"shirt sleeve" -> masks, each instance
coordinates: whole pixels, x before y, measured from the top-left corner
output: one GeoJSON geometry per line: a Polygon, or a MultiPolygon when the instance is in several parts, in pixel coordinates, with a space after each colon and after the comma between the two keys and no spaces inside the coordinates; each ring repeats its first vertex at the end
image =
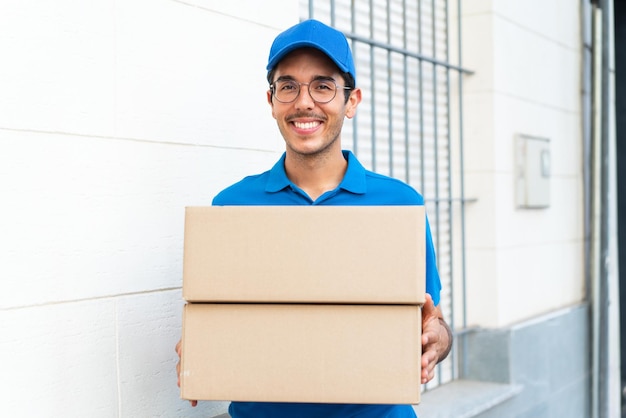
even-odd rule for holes
{"type": "Polygon", "coordinates": [[[442,287],[440,278],[437,267],[436,256],[429,224],[427,217],[426,222],[426,292],[431,295],[436,307],[440,301],[440,292],[442,287]]]}

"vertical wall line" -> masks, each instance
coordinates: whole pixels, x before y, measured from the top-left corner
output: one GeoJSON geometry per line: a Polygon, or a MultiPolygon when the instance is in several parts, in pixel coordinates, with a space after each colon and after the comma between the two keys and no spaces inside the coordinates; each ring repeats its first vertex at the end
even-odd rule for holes
{"type": "MultiPolygon", "coordinates": [[[[459,154],[460,188],[461,246],[461,289],[462,311],[461,315],[462,325],[462,329],[467,329],[467,296],[466,273],[466,247],[465,249],[466,235],[465,212],[466,202],[464,184],[464,161],[463,106],[463,73],[459,70],[458,90],[459,104],[459,154]]],[[[457,5],[458,49],[458,67],[462,69],[462,35],[461,0],[457,0],[457,5]]],[[[461,361],[462,377],[468,376],[467,334],[466,333],[462,338],[462,347],[461,349],[462,357],[461,361]]]]}
{"type": "MultiPolygon", "coordinates": [[[[352,120],[353,134],[352,133],[353,151],[355,156],[358,156],[358,136],[359,114],[357,111],[352,120]]],[[[356,34],[356,9],[355,2],[351,0],[351,32],[356,34]]],[[[351,47],[353,55],[353,59],[355,63],[358,62],[358,52],[356,46],[356,41],[353,39],[351,42],[351,47]]],[[[358,87],[358,84],[355,86],[358,87]]]]}
{"type": "MultiPolygon", "coordinates": [[[[423,80],[423,62],[420,58],[418,69],[418,85],[419,107],[419,132],[420,168],[420,191],[424,196],[426,192],[425,187],[425,166],[424,162],[425,146],[424,123],[424,103],[423,80]]],[[[421,57],[422,51],[422,4],[421,0],[418,3],[418,53],[421,57]]]]}
{"type": "MultiPolygon", "coordinates": [[[[454,240],[453,231],[454,227],[453,210],[453,203],[452,158],[452,147],[450,107],[450,69],[446,66],[446,105],[447,109],[446,114],[447,133],[448,173],[448,217],[449,227],[448,231],[449,235],[450,273],[450,308],[451,316],[448,320],[452,329],[454,329],[454,290],[452,286],[454,274],[454,240]]],[[[446,36],[445,45],[445,59],[448,63],[450,58],[449,53],[450,44],[449,37],[449,5],[448,0],[446,0],[444,5],[445,9],[445,21],[446,28],[445,32],[446,36]]],[[[456,372],[456,356],[453,349],[450,354],[452,361],[450,362],[452,370],[452,375],[455,376],[456,372]]]]}
{"type": "MultiPolygon", "coordinates": [[[[403,82],[404,114],[404,138],[405,152],[404,159],[405,171],[404,176],[406,184],[410,182],[410,150],[409,125],[410,121],[409,114],[408,78],[408,59],[407,55],[403,55],[403,82]]],[[[402,0],[403,36],[403,47],[406,51],[408,47],[407,33],[406,0],[402,0]]]]}
{"type": "MultiPolygon", "coordinates": [[[[377,166],[376,161],[376,91],[375,68],[375,55],[374,46],[370,44],[370,71],[371,93],[371,159],[372,157],[371,166],[372,171],[376,171],[377,166]]],[[[370,36],[371,39],[375,39],[374,14],[374,4],[373,0],[369,0],[370,36]]]]}
{"type": "MultiPolygon", "coordinates": [[[[389,165],[389,175],[393,177],[394,175],[393,146],[393,91],[392,68],[391,50],[387,49],[387,84],[388,90],[387,94],[388,106],[388,145],[389,149],[388,153],[389,165]]],[[[387,26],[386,30],[387,34],[387,42],[390,46],[392,42],[391,35],[391,1],[387,1],[386,11],[387,15],[387,26]]]]}

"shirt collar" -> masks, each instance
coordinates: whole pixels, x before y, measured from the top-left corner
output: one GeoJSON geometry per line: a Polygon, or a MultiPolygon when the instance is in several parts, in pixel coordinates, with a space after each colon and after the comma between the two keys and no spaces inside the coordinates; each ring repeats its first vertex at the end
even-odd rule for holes
{"type": "Polygon", "coordinates": [[[348,162],[348,167],[343,179],[338,187],[355,194],[364,194],[366,191],[366,171],[365,169],[351,151],[344,150],[343,153],[344,157],[348,162]]]}
{"type": "MultiPolygon", "coordinates": [[[[362,194],[366,192],[366,170],[357,159],[351,151],[343,150],[344,157],[348,162],[348,166],[342,182],[337,187],[356,194],[362,194]]],[[[280,191],[292,185],[292,183],[287,176],[284,167],[286,153],[283,153],[278,162],[274,165],[270,171],[268,180],[266,186],[265,191],[271,193],[280,191]]]]}

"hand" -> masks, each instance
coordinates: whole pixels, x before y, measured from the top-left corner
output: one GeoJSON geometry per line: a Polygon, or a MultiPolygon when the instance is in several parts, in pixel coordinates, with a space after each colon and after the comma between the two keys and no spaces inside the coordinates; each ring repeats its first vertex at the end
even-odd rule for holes
{"type": "MultiPolygon", "coordinates": [[[[176,366],[177,378],[177,384],[179,388],[181,384],[180,380],[181,366],[180,358],[181,360],[182,350],[182,338],[176,345],[175,350],[179,358],[179,360],[176,366]]],[[[197,405],[198,401],[196,400],[191,400],[189,401],[192,407],[198,406],[197,405]]]]}
{"type": "Polygon", "coordinates": [[[426,302],[423,306],[422,311],[422,354],[421,363],[422,369],[421,380],[423,385],[434,378],[436,364],[443,360],[449,352],[452,342],[451,334],[443,318],[440,308],[435,306],[430,295],[426,293],[426,302]]]}

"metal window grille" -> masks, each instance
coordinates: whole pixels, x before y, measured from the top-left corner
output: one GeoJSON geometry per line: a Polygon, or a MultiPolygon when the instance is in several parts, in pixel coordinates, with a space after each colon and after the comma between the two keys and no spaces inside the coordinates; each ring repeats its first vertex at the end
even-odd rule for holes
{"type": "MultiPolygon", "coordinates": [[[[460,37],[454,39],[450,33],[460,34],[460,19],[451,17],[451,5],[455,14],[460,15],[460,0],[452,5],[446,0],[300,0],[300,15],[302,19],[315,18],[343,31],[351,42],[356,68],[357,85],[363,89],[363,100],[355,118],[346,122],[342,138],[344,148],[351,149],[365,166],[374,171],[398,178],[412,185],[424,195],[438,260],[438,266],[443,286],[441,305],[444,315],[457,334],[465,330],[464,211],[462,122],[462,76],[469,71],[461,67],[461,54],[456,52],[457,65],[450,64],[451,49],[460,50],[460,37]]],[[[437,378],[427,385],[427,389],[460,377],[465,363],[458,355],[458,342],[449,358],[438,366],[437,378]]]]}

